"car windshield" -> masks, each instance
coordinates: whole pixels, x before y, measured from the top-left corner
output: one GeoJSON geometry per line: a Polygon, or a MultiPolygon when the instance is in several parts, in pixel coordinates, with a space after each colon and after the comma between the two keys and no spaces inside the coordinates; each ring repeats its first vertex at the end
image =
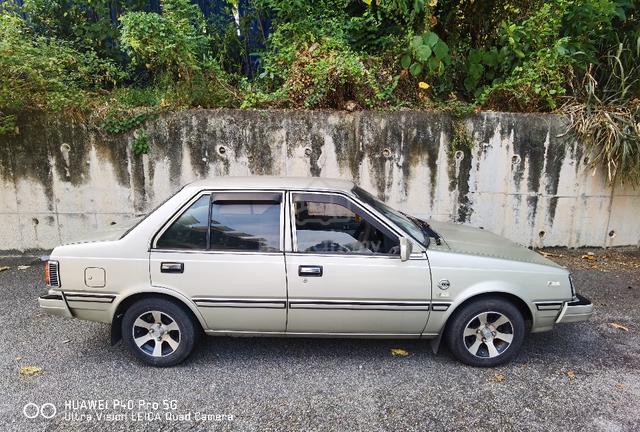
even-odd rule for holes
{"type": "Polygon", "coordinates": [[[411,218],[392,208],[376,198],[372,194],[357,186],[353,188],[353,192],[358,198],[378,211],[401,228],[424,246],[428,246],[429,242],[429,238],[421,227],[414,218],[411,218]]]}

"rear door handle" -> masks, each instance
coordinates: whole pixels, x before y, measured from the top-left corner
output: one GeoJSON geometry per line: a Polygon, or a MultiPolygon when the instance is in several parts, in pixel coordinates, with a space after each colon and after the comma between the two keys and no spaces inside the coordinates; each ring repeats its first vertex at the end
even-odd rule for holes
{"type": "Polygon", "coordinates": [[[160,269],[162,273],[183,273],[184,271],[184,264],[180,262],[163,262],[161,263],[161,267],[160,269]]]}
{"type": "Polygon", "coordinates": [[[298,268],[298,274],[299,276],[308,277],[321,277],[323,274],[323,268],[322,266],[312,265],[300,265],[298,268]]]}

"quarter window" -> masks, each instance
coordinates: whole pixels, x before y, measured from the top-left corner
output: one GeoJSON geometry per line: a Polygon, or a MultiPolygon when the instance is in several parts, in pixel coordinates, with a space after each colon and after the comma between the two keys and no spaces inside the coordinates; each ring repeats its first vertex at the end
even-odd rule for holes
{"type": "Polygon", "coordinates": [[[156,246],[165,249],[206,249],[207,245],[207,238],[208,220],[210,195],[202,195],[199,199],[188,208],[163,234],[158,240],[156,246]]]}
{"type": "Polygon", "coordinates": [[[396,236],[385,227],[344,197],[336,195],[304,194],[294,194],[293,201],[295,216],[297,251],[313,253],[334,253],[380,255],[394,255],[399,254],[399,242],[396,236]]]}

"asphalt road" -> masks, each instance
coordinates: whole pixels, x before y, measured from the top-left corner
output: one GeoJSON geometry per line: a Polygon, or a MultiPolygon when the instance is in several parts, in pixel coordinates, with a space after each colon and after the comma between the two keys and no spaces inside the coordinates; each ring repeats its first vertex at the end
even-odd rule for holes
{"type": "MultiPolygon", "coordinates": [[[[41,265],[26,258],[0,261],[12,269],[0,273],[0,389],[0,431],[67,430],[302,430],[306,431],[443,430],[571,430],[640,431],[640,272],[636,269],[603,272],[595,269],[577,269],[573,275],[580,292],[593,299],[596,309],[592,322],[560,326],[550,333],[529,335],[520,355],[511,364],[495,369],[477,369],[457,363],[446,350],[435,356],[425,341],[205,338],[189,360],[174,369],[156,369],[140,365],[121,345],[109,346],[109,325],[48,317],[38,310],[36,299],[44,290],[41,265]],[[57,414],[50,419],[26,417],[22,410],[28,404],[55,406],[57,414]],[[42,371],[28,377],[19,373],[24,366],[42,367],[42,371]],[[104,409],[89,410],[81,404],[99,400],[105,401],[104,409]],[[406,357],[392,357],[391,348],[403,348],[411,354],[406,357]],[[18,271],[17,264],[32,264],[30,268],[18,271]],[[612,327],[610,323],[624,325],[629,331],[612,327]]],[[[49,417],[52,406],[47,406],[42,412],[49,417]]],[[[28,405],[27,414],[32,415],[34,405],[28,405]]]]}

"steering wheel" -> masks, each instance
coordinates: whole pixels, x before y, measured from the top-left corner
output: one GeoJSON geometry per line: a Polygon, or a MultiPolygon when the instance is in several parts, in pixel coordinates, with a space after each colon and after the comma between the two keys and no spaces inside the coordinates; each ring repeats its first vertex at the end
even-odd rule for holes
{"type": "Polygon", "coordinates": [[[329,240],[325,240],[317,244],[306,249],[305,252],[341,252],[348,253],[352,251],[345,246],[335,242],[329,240]]]}

